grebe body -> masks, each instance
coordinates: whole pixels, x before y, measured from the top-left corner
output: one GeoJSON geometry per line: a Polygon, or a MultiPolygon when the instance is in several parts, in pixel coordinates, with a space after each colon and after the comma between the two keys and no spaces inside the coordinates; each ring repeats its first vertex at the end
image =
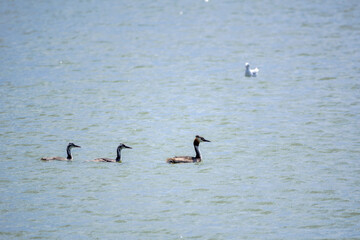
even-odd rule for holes
{"type": "Polygon", "coordinates": [[[76,145],[73,143],[69,143],[66,150],[67,152],[67,158],[61,157],[45,157],[41,158],[41,160],[46,161],[56,160],[59,161],[72,161],[73,159],[71,152],[71,149],[74,148],[81,148],[80,146],[76,145]]]}
{"type": "Polygon", "coordinates": [[[120,143],[120,144],[117,148],[117,155],[116,159],[104,158],[97,158],[91,161],[96,162],[114,162],[121,163],[121,150],[124,148],[132,149],[131,147],[127,146],[124,144],[120,143]]]}
{"type": "Polygon", "coordinates": [[[202,160],[201,151],[200,153],[199,146],[200,142],[211,142],[200,136],[196,135],[196,136],[193,143],[196,155],[195,157],[189,156],[177,156],[170,158],[167,159],[166,162],[171,164],[184,163],[192,163],[201,162],[202,160]]]}

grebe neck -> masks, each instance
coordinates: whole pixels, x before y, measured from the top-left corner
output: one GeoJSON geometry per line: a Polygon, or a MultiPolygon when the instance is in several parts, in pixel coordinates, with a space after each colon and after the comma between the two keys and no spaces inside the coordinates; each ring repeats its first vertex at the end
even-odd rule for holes
{"type": "Polygon", "coordinates": [[[116,162],[121,162],[121,150],[123,150],[119,147],[117,150],[117,153],[116,162]]]}
{"type": "Polygon", "coordinates": [[[68,146],[67,149],[67,158],[68,160],[72,160],[71,149],[72,148],[68,146]]]}
{"type": "Polygon", "coordinates": [[[200,142],[195,139],[193,144],[194,146],[194,147],[196,154],[196,158],[200,158],[201,160],[201,153],[199,149],[199,144],[200,142]]]}

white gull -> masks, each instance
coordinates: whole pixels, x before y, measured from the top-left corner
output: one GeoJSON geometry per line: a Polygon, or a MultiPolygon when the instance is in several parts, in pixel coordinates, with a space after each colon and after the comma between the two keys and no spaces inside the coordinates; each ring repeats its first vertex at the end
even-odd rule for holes
{"type": "Polygon", "coordinates": [[[245,66],[246,67],[245,72],[245,76],[248,77],[256,77],[258,72],[259,72],[259,69],[258,68],[252,69],[250,69],[250,67],[249,63],[246,63],[245,66]]]}

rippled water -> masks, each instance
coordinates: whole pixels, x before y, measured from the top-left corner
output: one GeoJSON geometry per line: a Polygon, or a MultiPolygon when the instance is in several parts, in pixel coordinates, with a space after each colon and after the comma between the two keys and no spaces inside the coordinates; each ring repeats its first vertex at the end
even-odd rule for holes
{"type": "Polygon", "coordinates": [[[0,155],[0,239],[360,239],[360,123],[359,119],[360,109],[360,8],[357,1],[216,1],[37,1],[14,1],[0,2],[0,155]],[[194,154],[192,140],[197,133],[213,142],[200,144],[204,160],[202,164],[169,165],[164,162],[167,157],[194,154]],[[85,161],[98,157],[113,157],[120,141],[132,146],[133,150],[123,150],[123,164],[106,164],[85,161]],[[40,158],[46,156],[64,156],[68,141],[83,146],[73,150],[74,162],[40,162],[40,158]],[[261,68],[258,78],[244,78],[244,62],[261,68]]]}

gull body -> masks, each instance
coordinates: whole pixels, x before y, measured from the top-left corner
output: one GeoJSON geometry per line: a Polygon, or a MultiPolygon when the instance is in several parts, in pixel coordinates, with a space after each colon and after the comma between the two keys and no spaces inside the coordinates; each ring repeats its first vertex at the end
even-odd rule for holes
{"type": "Polygon", "coordinates": [[[250,69],[250,67],[249,63],[246,63],[245,66],[245,76],[248,77],[256,77],[258,72],[259,72],[259,69],[258,68],[250,69]]]}

